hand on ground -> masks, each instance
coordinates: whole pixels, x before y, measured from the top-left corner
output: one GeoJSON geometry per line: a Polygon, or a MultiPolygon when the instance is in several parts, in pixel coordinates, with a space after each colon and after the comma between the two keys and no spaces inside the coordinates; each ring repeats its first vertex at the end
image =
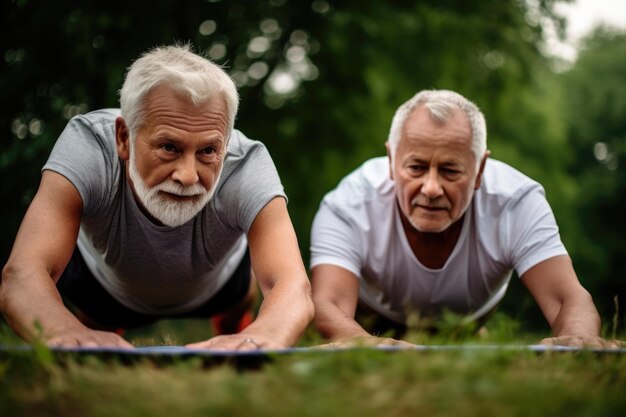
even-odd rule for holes
{"type": "Polygon", "coordinates": [[[564,346],[584,348],[591,348],[614,349],[626,347],[626,343],[618,340],[610,340],[599,337],[568,336],[559,336],[557,337],[544,338],[539,343],[543,345],[554,346],[564,346]]]}
{"type": "Polygon", "coordinates": [[[214,337],[205,341],[189,344],[185,346],[194,349],[226,350],[243,351],[252,351],[262,349],[281,349],[287,347],[273,341],[271,338],[259,333],[243,332],[231,335],[222,335],[214,337]]]}
{"type": "Polygon", "coordinates": [[[395,346],[407,348],[415,348],[415,345],[405,341],[391,338],[382,338],[374,336],[367,337],[355,337],[355,338],[339,340],[322,345],[314,346],[317,348],[346,348],[361,347],[365,346],[370,347],[375,346],[395,346]]]}
{"type": "Polygon", "coordinates": [[[49,338],[46,342],[47,346],[56,347],[103,347],[126,348],[133,348],[135,347],[117,334],[112,332],[94,330],[87,328],[82,329],[77,329],[65,332],[49,338]]]}

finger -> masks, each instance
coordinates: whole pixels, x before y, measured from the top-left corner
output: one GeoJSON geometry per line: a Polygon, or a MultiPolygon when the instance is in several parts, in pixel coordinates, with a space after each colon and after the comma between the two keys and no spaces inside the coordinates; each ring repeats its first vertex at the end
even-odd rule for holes
{"type": "Polygon", "coordinates": [[[543,339],[540,344],[552,346],[562,346],[579,348],[590,347],[600,347],[603,345],[598,343],[598,339],[584,338],[576,336],[562,336],[558,337],[555,337],[543,339]]]}
{"type": "Polygon", "coordinates": [[[594,344],[594,347],[609,349],[619,349],[620,347],[619,341],[615,340],[607,340],[599,338],[594,344]]]}
{"type": "Polygon", "coordinates": [[[186,344],[185,347],[192,349],[213,349],[213,347],[218,345],[225,340],[233,337],[229,335],[219,335],[203,341],[186,344]]]}
{"type": "Polygon", "coordinates": [[[111,344],[111,346],[116,348],[133,349],[136,347],[122,337],[115,333],[108,333],[107,335],[112,337],[111,344]]]}
{"type": "Polygon", "coordinates": [[[238,350],[258,350],[262,348],[262,344],[254,339],[250,337],[246,337],[241,341],[237,347],[238,350]]]}
{"type": "Polygon", "coordinates": [[[237,344],[229,343],[216,343],[200,342],[186,345],[184,346],[190,349],[206,350],[219,351],[232,351],[237,350],[237,344]]]}
{"type": "Polygon", "coordinates": [[[401,347],[408,348],[415,348],[416,346],[417,345],[404,341],[398,341],[397,345],[401,347]]]}
{"type": "Polygon", "coordinates": [[[320,345],[319,347],[324,348],[332,348],[336,349],[351,348],[356,346],[357,344],[354,342],[345,341],[347,342],[332,342],[324,345],[320,345]]]}
{"type": "Polygon", "coordinates": [[[133,349],[135,348],[135,346],[124,339],[120,338],[117,343],[117,346],[122,348],[133,349]]]}
{"type": "Polygon", "coordinates": [[[626,343],[622,341],[618,340],[610,340],[611,343],[617,348],[619,348],[626,347],[626,343]]]}
{"type": "Polygon", "coordinates": [[[54,338],[47,342],[47,346],[54,348],[71,348],[78,347],[79,343],[77,339],[73,338],[57,337],[59,338],[54,338]]]}
{"type": "Polygon", "coordinates": [[[553,338],[545,338],[540,341],[539,342],[540,345],[553,346],[554,346],[554,342],[553,338]]]}
{"type": "Polygon", "coordinates": [[[250,351],[257,351],[261,349],[257,347],[250,347],[245,345],[241,345],[234,349],[237,351],[247,352],[250,351]]]}
{"type": "Polygon", "coordinates": [[[134,346],[121,337],[114,333],[102,332],[95,335],[84,338],[80,341],[80,346],[88,348],[94,348],[98,347],[109,348],[117,348],[130,349],[134,348],[134,346]]]}
{"type": "Polygon", "coordinates": [[[399,340],[391,338],[384,338],[386,339],[381,339],[377,346],[394,346],[409,347],[413,347],[416,346],[412,344],[403,340],[399,340]]]}
{"type": "Polygon", "coordinates": [[[221,350],[219,351],[228,350],[232,350],[233,347],[228,348],[228,349],[224,347],[226,343],[222,340],[216,340],[214,338],[204,341],[186,344],[185,347],[191,349],[215,350],[221,350]]]}
{"type": "Polygon", "coordinates": [[[313,346],[313,348],[326,349],[332,348],[336,348],[338,344],[330,342],[332,343],[329,343],[313,346]]]}
{"type": "Polygon", "coordinates": [[[209,347],[210,346],[208,341],[203,341],[205,342],[198,342],[187,344],[185,346],[186,348],[193,349],[208,349],[209,347]]]}

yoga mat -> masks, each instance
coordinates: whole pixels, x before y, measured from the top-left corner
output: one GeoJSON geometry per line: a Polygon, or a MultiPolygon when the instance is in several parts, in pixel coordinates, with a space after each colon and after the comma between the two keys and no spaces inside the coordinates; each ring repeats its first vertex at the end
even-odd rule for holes
{"type": "MultiPolygon", "coordinates": [[[[296,353],[308,353],[356,351],[361,350],[421,352],[444,351],[454,352],[467,351],[527,351],[539,353],[554,352],[588,352],[612,354],[626,354],[626,348],[587,348],[563,346],[492,344],[486,345],[478,344],[470,345],[417,345],[413,347],[395,346],[377,346],[373,347],[359,346],[345,348],[341,347],[296,347],[281,349],[259,349],[246,351],[226,350],[192,349],[181,346],[139,346],[131,349],[102,347],[53,347],[47,348],[54,354],[117,355],[132,357],[213,357],[219,358],[277,356],[296,353]]],[[[0,345],[0,355],[32,352],[35,348],[30,345],[0,345]]]]}
{"type": "Polygon", "coordinates": [[[63,348],[59,347],[46,348],[27,345],[0,345],[0,361],[17,359],[53,361],[62,364],[69,360],[81,363],[93,357],[105,362],[112,362],[130,366],[147,362],[157,365],[169,365],[189,360],[198,360],[204,368],[225,364],[239,371],[258,370],[268,363],[288,355],[328,355],[351,351],[361,351],[406,352],[418,354],[424,354],[428,352],[457,352],[461,353],[500,352],[534,352],[538,355],[591,352],[595,355],[620,355],[626,353],[626,348],[612,349],[583,348],[560,346],[528,345],[417,345],[413,347],[388,346],[343,348],[339,347],[296,347],[276,350],[262,349],[247,351],[225,351],[202,349],[190,349],[183,346],[141,346],[131,349],[92,347],[63,348]]]}

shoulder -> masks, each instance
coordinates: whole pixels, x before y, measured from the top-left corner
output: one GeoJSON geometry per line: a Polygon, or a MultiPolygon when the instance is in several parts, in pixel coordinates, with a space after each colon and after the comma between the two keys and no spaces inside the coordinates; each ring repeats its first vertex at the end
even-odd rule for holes
{"type": "Polygon", "coordinates": [[[109,109],[101,109],[92,111],[88,113],[74,116],[67,125],[83,126],[82,127],[95,131],[100,131],[104,130],[108,131],[115,126],[115,120],[120,114],[120,109],[107,108],[109,109]]]}
{"type": "Polygon", "coordinates": [[[519,200],[533,191],[537,191],[543,195],[545,195],[543,188],[539,183],[506,163],[493,159],[488,159],[484,171],[480,189],[476,193],[476,199],[485,203],[490,203],[500,206],[510,204],[519,200]]]}
{"type": "Polygon", "coordinates": [[[73,117],[68,123],[65,129],[58,139],[43,169],[57,172],[69,180],[79,192],[84,204],[84,214],[91,214],[102,211],[114,196],[118,188],[121,177],[121,167],[117,153],[115,141],[115,119],[119,114],[119,110],[113,109],[104,109],[73,117]]]}
{"type": "Polygon", "coordinates": [[[258,150],[266,150],[265,146],[262,142],[248,138],[245,134],[234,128],[228,143],[226,161],[237,161],[248,156],[258,150]]]}
{"type": "Polygon", "coordinates": [[[120,114],[119,109],[102,109],[79,115],[72,117],[59,137],[52,152],[52,156],[57,155],[64,155],[68,157],[72,156],[76,158],[95,158],[104,157],[112,160],[117,158],[117,154],[115,140],[115,120],[120,114]]]}
{"type": "Polygon", "coordinates": [[[253,183],[256,181],[263,181],[263,177],[267,171],[276,171],[273,162],[265,146],[262,142],[250,139],[238,130],[233,130],[232,134],[228,141],[227,148],[222,171],[220,189],[226,186],[232,187],[234,182],[238,183],[242,181],[249,183],[253,183]]]}
{"type": "Polygon", "coordinates": [[[61,137],[67,140],[71,140],[86,144],[91,143],[92,145],[98,143],[100,147],[113,150],[115,147],[115,120],[120,114],[119,109],[100,109],[88,113],[75,116],[69,121],[61,137]]]}
{"type": "Polygon", "coordinates": [[[386,196],[393,196],[393,183],[390,179],[388,157],[377,157],[366,161],[360,166],[343,178],[336,187],[324,196],[324,202],[333,206],[354,207],[382,203],[386,196]]]}
{"type": "Polygon", "coordinates": [[[235,129],[232,133],[227,145],[227,150],[224,162],[222,177],[226,179],[232,176],[239,177],[244,174],[246,181],[252,181],[256,179],[249,174],[255,171],[261,171],[257,179],[261,180],[264,173],[275,171],[275,167],[272,159],[265,145],[261,141],[250,139],[240,131],[235,129]]]}
{"type": "Polygon", "coordinates": [[[253,220],[263,207],[276,196],[287,198],[275,165],[266,148],[262,142],[247,138],[243,133],[237,130],[233,130],[227,146],[227,150],[219,183],[212,201],[212,205],[223,218],[224,222],[238,229],[248,231],[253,220]]]}
{"type": "Polygon", "coordinates": [[[253,183],[266,181],[271,177],[277,176],[275,165],[266,147],[262,142],[248,138],[240,130],[233,130],[227,145],[227,151],[225,156],[222,174],[222,178],[224,183],[229,179],[235,179],[249,183],[253,183]]]}

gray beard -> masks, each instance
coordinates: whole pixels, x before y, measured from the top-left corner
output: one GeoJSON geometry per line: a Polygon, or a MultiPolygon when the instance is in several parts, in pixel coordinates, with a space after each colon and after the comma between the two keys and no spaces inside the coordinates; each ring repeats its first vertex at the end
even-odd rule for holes
{"type": "Polygon", "coordinates": [[[148,187],[143,179],[138,172],[135,164],[134,145],[132,142],[130,146],[129,171],[129,177],[134,186],[135,194],[139,201],[148,212],[152,216],[163,224],[170,227],[177,227],[186,223],[192,219],[203,209],[213,196],[221,175],[221,170],[216,180],[210,190],[207,190],[199,183],[186,187],[174,181],[169,178],[158,184],[152,187],[148,187]],[[179,202],[168,198],[161,193],[161,191],[180,196],[197,196],[196,200],[191,202],[179,202]]]}

